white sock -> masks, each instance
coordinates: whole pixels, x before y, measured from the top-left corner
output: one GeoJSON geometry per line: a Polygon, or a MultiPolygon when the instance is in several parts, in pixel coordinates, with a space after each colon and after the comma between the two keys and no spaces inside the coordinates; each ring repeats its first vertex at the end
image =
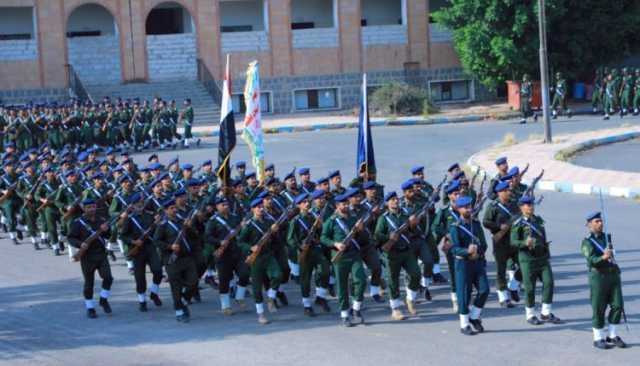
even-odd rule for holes
{"type": "Polygon", "coordinates": [[[349,311],[347,310],[342,310],[340,313],[341,318],[348,318],[349,314],[349,311]]]}
{"type": "Polygon", "coordinates": [[[426,288],[430,286],[431,282],[431,281],[428,277],[422,276],[421,279],[421,286],[426,288]]]}
{"type": "Polygon", "coordinates": [[[438,274],[441,273],[441,269],[440,264],[434,264],[433,268],[433,272],[434,274],[438,274]]]}
{"type": "Polygon", "coordinates": [[[391,299],[390,302],[390,307],[394,310],[398,308],[402,305],[402,301],[401,303],[400,299],[391,299]]]}
{"type": "Polygon", "coordinates": [[[134,267],[134,262],[129,260],[126,261],[127,267],[129,269],[133,269],[134,267]]]}
{"type": "Polygon", "coordinates": [[[30,239],[32,244],[36,244],[37,242],[36,238],[33,236],[31,236],[30,239]]]}
{"type": "Polygon", "coordinates": [[[16,234],[15,232],[11,232],[9,233],[10,239],[14,240],[12,239],[16,239],[16,234]]]}
{"type": "Polygon", "coordinates": [[[157,284],[151,284],[150,288],[150,292],[156,294],[158,294],[159,290],[159,285],[157,284]]]}
{"type": "Polygon", "coordinates": [[[500,303],[502,303],[508,300],[508,296],[506,292],[506,290],[497,290],[497,292],[498,298],[500,303]]]}
{"type": "Polygon", "coordinates": [[[138,299],[138,303],[139,302],[141,303],[146,302],[146,298],[145,293],[138,293],[137,295],[138,299]]]}
{"type": "Polygon", "coordinates": [[[256,303],[255,306],[256,306],[256,310],[257,314],[263,314],[264,312],[264,305],[261,303],[256,303]]]}
{"type": "Polygon", "coordinates": [[[303,308],[304,306],[306,308],[311,307],[311,302],[310,298],[306,297],[304,297],[302,298],[303,308]]]}
{"type": "Polygon", "coordinates": [[[277,291],[273,289],[270,288],[267,292],[267,296],[272,299],[275,299],[276,297],[277,291]]]}
{"type": "Polygon", "coordinates": [[[470,313],[469,315],[470,319],[474,319],[475,320],[480,318],[482,310],[482,308],[479,308],[473,305],[472,305],[470,309],[470,313]]]}
{"type": "Polygon", "coordinates": [[[467,313],[466,315],[460,314],[459,316],[461,329],[463,329],[470,325],[469,319],[469,315],[467,313]]]}
{"type": "Polygon", "coordinates": [[[189,138],[185,138],[184,143],[185,146],[189,146],[189,138]]]}
{"type": "Polygon", "coordinates": [[[542,303],[542,305],[541,314],[545,316],[549,316],[551,314],[552,308],[552,304],[548,304],[542,303]]]}
{"type": "Polygon", "coordinates": [[[362,302],[360,301],[353,301],[352,308],[355,311],[360,311],[362,304],[362,302]]]}
{"type": "Polygon", "coordinates": [[[212,269],[208,269],[207,271],[206,269],[206,276],[209,277],[213,277],[214,275],[214,271],[212,269]]]}
{"type": "Polygon", "coordinates": [[[299,265],[289,260],[288,262],[291,272],[292,275],[295,276],[299,276],[300,272],[300,269],[299,265]]]}
{"type": "Polygon", "coordinates": [[[604,329],[600,329],[592,328],[593,332],[594,341],[599,341],[603,339],[604,329]]]}
{"type": "Polygon", "coordinates": [[[327,289],[319,287],[316,287],[315,294],[316,292],[316,297],[326,299],[328,291],[327,289]]]}
{"type": "Polygon", "coordinates": [[[378,286],[370,286],[370,294],[372,297],[380,294],[380,287],[378,286]]]}
{"type": "Polygon", "coordinates": [[[108,299],[108,298],[110,295],[110,290],[102,289],[101,289],[100,293],[100,297],[103,298],[108,299]]]}
{"type": "Polygon", "coordinates": [[[230,296],[227,292],[227,294],[220,294],[220,297],[221,307],[223,310],[231,307],[230,304],[230,296]]]}
{"type": "MultiPolygon", "coordinates": [[[[617,337],[616,329],[616,325],[614,324],[609,324],[608,328],[609,334],[609,338],[613,339],[617,337]]],[[[604,330],[603,331],[604,333],[604,330]]]]}
{"type": "Polygon", "coordinates": [[[235,297],[236,300],[244,300],[246,292],[246,287],[241,286],[237,286],[236,288],[235,297]]]}
{"type": "Polygon", "coordinates": [[[117,242],[120,252],[124,254],[124,246],[123,242],[119,239],[118,238],[117,242]]]}
{"type": "Polygon", "coordinates": [[[412,290],[408,288],[406,288],[406,299],[409,301],[415,301],[417,297],[417,292],[412,290]]]}
{"type": "Polygon", "coordinates": [[[86,309],[93,309],[95,306],[93,299],[86,300],[85,298],[85,303],[86,309]]]}
{"type": "Polygon", "coordinates": [[[40,235],[40,239],[43,241],[47,239],[47,233],[43,232],[41,232],[40,235]]]}
{"type": "Polygon", "coordinates": [[[180,316],[184,315],[184,311],[181,309],[175,311],[176,316],[180,316]]]}
{"type": "Polygon", "coordinates": [[[535,307],[525,307],[526,318],[527,320],[532,318],[536,316],[535,309],[535,307]]]}
{"type": "Polygon", "coordinates": [[[455,292],[451,292],[450,294],[451,298],[451,301],[455,303],[457,303],[457,294],[455,292]]]}
{"type": "Polygon", "coordinates": [[[113,248],[115,244],[112,242],[108,242],[106,248],[108,249],[106,250],[113,251],[113,248]]]}

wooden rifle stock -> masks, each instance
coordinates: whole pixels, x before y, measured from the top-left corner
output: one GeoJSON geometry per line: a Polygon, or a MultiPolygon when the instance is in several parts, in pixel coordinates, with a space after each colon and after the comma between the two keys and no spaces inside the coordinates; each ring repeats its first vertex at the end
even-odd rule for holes
{"type": "MultiPolygon", "coordinates": [[[[253,265],[264,248],[270,241],[274,233],[271,227],[266,233],[264,233],[256,245],[257,249],[248,256],[245,261],[248,265],[253,265]]],[[[286,211],[276,220],[275,225],[279,226],[297,214],[298,208],[294,208],[286,211]]]]}

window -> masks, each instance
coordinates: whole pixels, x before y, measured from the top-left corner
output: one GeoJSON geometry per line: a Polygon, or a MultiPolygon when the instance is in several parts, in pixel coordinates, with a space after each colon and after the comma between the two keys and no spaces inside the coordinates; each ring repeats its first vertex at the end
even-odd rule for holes
{"type": "Polygon", "coordinates": [[[35,35],[33,20],[34,16],[33,11],[33,7],[0,7],[0,40],[25,40],[34,39],[34,33],[35,35]]]}
{"type": "MultiPolygon", "coordinates": [[[[238,114],[238,113],[242,114],[246,112],[246,106],[244,96],[244,94],[233,94],[232,97],[232,102],[234,113],[238,114]]],[[[271,106],[271,92],[262,92],[260,96],[261,102],[260,100],[261,110],[262,113],[272,113],[271,106]]]]}
{"type": "Polygon", "coordinates": [[[221,32],[225,33],[234,32],[265,31],[265,2],[262,0],[237,0],[235,1],[220,1],[220,12],[221,32]]]}
{"type": "Polygon", "coordinates": [[[325,89],[319,89],[299,90],[294,92],[295,106],[295,110],[300,111],[311,110],[334,109],[339,108],[338,99],[338,88],[327,88],[325,89]]]}
{"type": "Polygon", "coordinates": [[[333,28],[337,22],[335,18],[337,14],[334,11],[334,0],[291,0],[291,29],[294,30],[318,28],[333,28]]]}
{"type": "Polygon", "coordinates": [[[368,26],[393,25],[403,25],[403,0],[361,0],[361,26],[365,27],[368,26]]]}
{"type": "Polygon", "coordinates": [[[432,82],[430,85],[431,93],[433,100],[437,102],[452,101],[461,101],[470,99],[470,83],[467,79],[462,81],[448,81],[432,82]]]}

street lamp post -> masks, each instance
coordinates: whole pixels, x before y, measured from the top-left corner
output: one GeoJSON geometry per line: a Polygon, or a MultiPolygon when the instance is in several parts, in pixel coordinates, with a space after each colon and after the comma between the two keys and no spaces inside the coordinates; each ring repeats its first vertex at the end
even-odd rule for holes
{"type": "Polygon", "coordinates": [[[552,135],[550,117],[550,110],[549,106],[550,102],[548,73],[547,50],[546,24],[545,7],[545,0],[538,0],[539,14],[538,13],[540,47],[539,51],[540,57],[541,89],[544,127],[545,143],[552,143],[552,135]]]}

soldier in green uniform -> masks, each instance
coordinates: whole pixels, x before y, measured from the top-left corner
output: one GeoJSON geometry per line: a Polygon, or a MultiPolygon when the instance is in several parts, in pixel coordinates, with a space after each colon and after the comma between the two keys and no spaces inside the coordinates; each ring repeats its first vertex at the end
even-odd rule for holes
{"type": "Polygon", "coordinates": [[[518,260],[522,273],[523,285],[525,292],[526,319],[529,324],[538,325],[545,323],[560,324],[561,320],[552,313],[552,308],[554,284],[553,275],[550,263],[550,252],[543,218],[534,214],[534,198],[528,195],[520,197],[518,202],[522,216],[513,224],[511,231],[511,245],[518,250],[518,260]],[[537,317],[535,310],[535,288],[538,278],[542,283],[542,305],[540,318],[537,317]]]}
{"type": "Polygon", "coordinates": [[[605,89],[604,91],[606,81],[605,80],[606,75],[601,67],[596,70],[595,76],[593,82],[592,102],[593,114],[598,113],[599,109],[604,109],[604,101],[605,89]]]}
{"type": "Polygon", "coordinates": [[[498,172],[490,181],[487,195],[490,200],[494,200],[497,198],[497,194],[495,191],[495,187],[508,172],[509,170],[509,165],[506,157],[500,157],[495,160],[496,170],[497,168],[498,172]]]}
{"type": "Polygon", "coordinates": [[[604,231],[602,216],[601,212],[596,212],[587,216],[587,225],[589,229],[589,235],[582,240],[581,247],[581,252],[585,256],[589,273],[590,297],[592,308],[592,323],[594,338],[594,348],[605,349],[614,346],[625,349],[626,344],[617,334],[617,327],[620,323],[624,307],[620,274],[620,269],[615,260],[613,249],[609,247],[609,239],[604,231]],[[610,307],[608,318],[608,335],[604,328],[607,307],[610,307]]]}
{"type": "Polygon", "coordinates": [[[604,111],[604,119],[607,120],[610,118],[610,114],[614,114],[618,106],[618,98],[619,82],[616,69],[612,69],[610,74],[606,76],[604,111]]]}
{"type": "Polygon", "coordinates": [[[510,245],[510,236],[511,226],[518,217],[519,208],[511,198],[511,193],[508,182],[502,181],[495,186],[494,190],[498,197],[489,206],[485,211],[483,221],[483,226],[493,234],[493,253],[496,264],[496,289],[500,306],[510,308],[514,306],[512,301],[519,302],[519,283],[516,278],[520,271],[512,273],[507,283],[507,268],[513,268],[517,266],[518,252],[510,245]]]}
{"type": "Polygon", "coordinates": [[[53,249],[56,256],[59,255],[61,250],[64,250],[64,244],[59,240],[58,233],[58,229],[60,221],[60,214],[58,210],[53,204],[59,188],[60,184],[52,167],[48,167],[41,172],[46,177],[36,192],[36,197],[39,203],[38,211],[40,211],[44,225],[43,232],[46,233],[46,243],[53,249]]]}
{"type": "Polygon", "coordinates": [[[108,299],[113,281],[113,279],[105,248],[105,239],[109,234],[110,226],[103,218],[96,215],[96,208],[94,200],[85,200],[82,202],[83,214],[74,219],[69,226],[68,238],[70,245],[79,250],[86,251],[84,255],[79,259],[84,279],[84,288],[83,292],[87,311],[87,316],[92,319],[97,317],[93,298],[95,274],[96,270],[102,279],[99,304],[108,315],[112,312],[108,299]],[[86,241],[96,234],[95,240],[86,241]]]}
{"type": "Polygon", "coordinates": [[[306,193],[311,194],[314,190],[315,192],[316,185],[311,180],[311,176],[310,169],[308,168],[302,168],[298,170],[298,173],[300,177],[300,183],[298,187],[298,191],[302,193],[306,193]]]}
{"type": "MultiPolygon", "coordinates": [[[[118,216],[128,207],[131,202],[131,199],[134,193],[133,190],[133,181],[129,175],[123,175],[117,180],[120,185],[120,190],[116,193],[114,195],[108,210],[109,216],[113,219],[118,216]]],[[[118,245],[121,253],[125,256],[128,270],[133,276],[134,272],[134,263],[132,259],[128,257],[128,246],[125,245],[122,240],[118,240],[118,229],[114,223],[114,226],[111,230],[111,236],[108,243],[116,242],[118,245]]],[[[111,250],[112,243],[109,249],[111,250]]]]}
{"type": "Polygon", "coordinates": [[[294,204],[299,208],[300,212],[295,218],[290,221],[287,233],[287,242],[289,246],[289,250],[297,256],[300,269],[300,282],[304,312],[305,316],[315,316],[311,301],[311,283],[312,275],[315,269],[317,280],[315,304],[321,306],[325,312],[329,312],[330,310],[327,300],[330,269],[330,263],[323,251],[323,247],[320,241],[320,230],[324,219],[322,213],[315,214],[311,209],[311,201],[314,196],[307,193],[302,193],[295,198],[294,204]]]}
{"type": "Polygon", "coordinates": [[[171,198],[163,203],[165,218],[163,222],[156,227],[153,237],[153,241],[161,254],[161,258],[166,270],[169,279],[176,318],[178,322],[189,322],[190,316],[190,312],[188,307],[183,298],[190,299],[197,282],[197,269],[193,255],[193,247],[187,238],[197,234],[193,232],[190,219],[182,220],[178,217],[177,212],[178,208],[175,199],[171,198]]]}
{"type": "Polygon", "coordinates": [[[487,276],[485,255],[487,246],[480,222],[472,217],[473,206],[471,197],[465,196],[458,196],[455,201],[460,220],[448,228],[452,244],[450,251],[455,257],[456,292],[459,303],[459,310],[461,333],[465,335],[472,335],[484,332],[484,328],[480,317],[490,291],[487,276]],[[475,299],[471,305],[471,293],[474,288],[476,292],[475,299]]]}
{"type": "Polygon", "coordinates": [[[180,114],[180,119],[183,123],[183,129],[184,127],[183,136],[183,144],[185,148],[189,148],[190,141],[193,137],[192,132],[192,128],[194,120],[194,112],[193,108],[191,104],[191,99],[188,98],[184,100],[184,110],[180,114]]]}
{"type": "Polygon", "coordinates": [[[360,256],[358,234],[365,230],[365,226],[350,212],[347,195],[339,195],[335,197],[336,210],[329,220],[324,222],[321,237],[322,244],[331,249],[335,276],[337,280],[338,304],[343,326],[348,327],[353,327],[352,316],[357,323],[364,323],[361,309],[366,285],[366,280],[363,261],[360,256]],[[357,234],[352,237],[352,243],[345,243],[344,241],[352,230],[357,234]],[[353,296],[352,312],[349,312],[350,292],[353,296]],[[351,286],[348,284],[351,276],[351,286]],[[336,259],[339,252],[341,257],[336,259]]]}
{"type": "Polygon", "coordinates": [[[269,232],[276,235],[281,229],[277,223],[265,215],[265,210],[263,204],[263,198],[257,198],[250,203],[252,216],[249,222],[242,229],[238,238],[238,242],[244,253],[248,255],[260,250],[255,261],[250,266],[251,279],[259,324],[268,324],[269,321],[264,314],[263,295],[263,285],[268,288],[266,301],[268,306],[268,310],[273,313],[277,311],[276,298],[282,276],[282,272],[274,256],[272,247],[274,243],[274,239],[269,239],[261,249],[258,245],[262,237],[269,232]]]}
{"type": "MultiPolygon", "coordinates": [[[[60,231],[63,237],[66,237],[69,230],[69,225],[77,218],[81,216],[82,212],[80,205],[82,198],[82,193],[83,189],[78,179],[77,171],[70,169],[64,173],[66,183],[58,189],[55,199],[55,204],[60,211],[62,216],[61,229],[60,231]]],[[[71,248],[68,252],[70,259],[75,254],[71,248]]]]}
{"type": "Polygon", "coordinates": [[[224,197],[214,197],[216,212],[207,222],[205,229],[205,256],[218,271],[221,308],[223,315],[232,315],[230,291],[230,284],[235,274],[238,278],[235,293],[235,300],[242,311],[245,307],[245,300],[246,288],[249,283],[249,269],[244,261],[245,257],[242,252],[237,241],[237,234],[232,237],[227,237],[233,232],[239,232],[243,218],[231,213],[228,200],[224,197]]]}
{"type": "MultiPolygon", "coordinates": [[[[529,74],[524,74],[521,81],[520,86],[519,92],[520,96],[520,111],[522,115],[520,123],[525,125],[529,116],[533,114],[531,106],[533,91],[533,85],[529,78],[529,74]]],[[[534,114],[534,121],[537,120],[537,115],[534,114]]]]}
{"type": "Polygon", "coordinates": [[[14,244],[18,245],[17,228],[17,214],[22,203],[17,191],[19,181],[19,177],[16,171],[15,162],[10,158],[5,159],[3,166],[5,174],[0,177],[0,191],[2,194],[0,197],[2,210],[4,219],[9,232],[10,238],[14,244]]]}
{"type": "Polygon", "coordinates": [[[622,76],[620,88],[619,92],[620,100],[621,116],[625,115],[631,109],[632,105],[632,96],[634,84],[634,77],[632,73],[626,67],[622,69],[622,76]]]}
{"type": "Polygon", "coordinates": [[[635,79],[633,89],[633,114],[636,115],[640,114],[640,68],[639,68],[635,70],[635,79]]]}
{"type": "Polygon", "coordinates": [[[36,208],[34,204],[34,194],[40,181],[40,180],[36,173],[36,168],[31,161],[23,166],[25,173],[19,180],[16,192],[21,199],[23,204],[21,205],[20,214],[22,220],[26,226],[31,241],[35,249],[39,250],[37,219],[37,215],[36,208]]]}
{"type": "Polygon", "coordinates": [[[342,186],[342,178],[339,170],[334,170],[336,171],[333,171],[328,174],[328,178],[332,187],[331,192],[334,196],[337,196],[343,194],[346,190],[347,189],[342,186]]]}
{"type": "Polygon", "coordinates": [[[393,320],[404,320],[405,318],[400,308],[402,303],[400,299],[400,274],[403,269],[407,273],[408,279],[406,290],[406,303],[409,314],[413,316],[417,314],[415,303],[420,286],[420,273],[415,252],[413,248],[421,244],[422,231],[419,226],[418,218],[414,215],[408,216],[402,212],[397,194],[393,191],[386,194],[384,198],[387,206],[387,211],[377,219],[375,230],[375,240],[380,243],[385,251],[383,255],[385,263],[385,272],[390,292],[390,306],[392,310],[391,316],[393,320]],[[407,229],[401,232],[400,228],[407,223],[407,229]]]}
{"type": "Polygon", "coordinates": [[[568,85],[566,80],[559,71],[556,76],[555,86],[550,89],[554,92],[554,96],[552,104],[552,111],[553,119],[557,118],[559,113],[558,108],[560,108],[560,112],[566,112],[568,117],[571,118],[572,114],[571,110],[567,108],[568,92],[568,85]]]}
{"type": "MultiPolygon", "coordinates": [[[[288,305],[288,299],[283,289],[283,285],[288,283],[291,273],[291,268],[289,265],[289,256],[286,237],[288,231],[283,227],[274,234],[270,244],[272,255],[275,259],[280,269],[282,277],[276,294],[277,299],[283,307],[288,305]]],[[[273,179],[266,181],[270,191],[264,191],[257,197],[263,200],[263,213],[265,217],[274,222],[287,211],[287,205],[281,202],[285,201],[278,196],[278,189],[279,184],[275,183],[273,179]]],[[[288,224],[283,222],[283,225],[288,224]]]]}
{"type": "Polygon", "coordinates": [[[132,131],[132,136],[133,144],[135,151],[140,151],[143,149],[145,141],[145,130],[146,128],[144,111],[137,102],[134,105],[133,115],[130,124],[130,128],[132,131]]]}

